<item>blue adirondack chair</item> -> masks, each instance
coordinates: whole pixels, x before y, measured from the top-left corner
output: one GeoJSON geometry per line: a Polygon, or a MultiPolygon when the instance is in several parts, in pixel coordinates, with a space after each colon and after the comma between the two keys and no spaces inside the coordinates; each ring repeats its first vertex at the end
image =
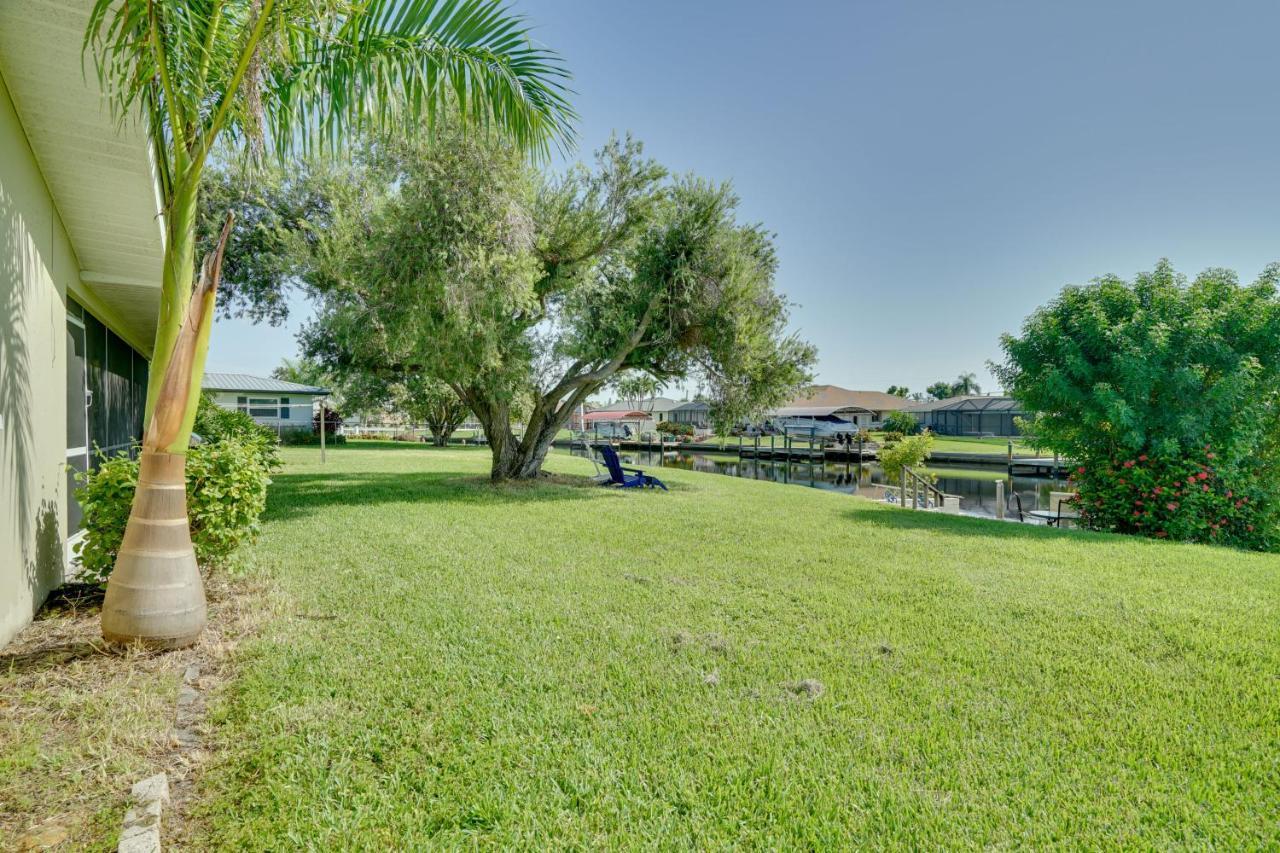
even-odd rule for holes
{"type": "Polygon", "coordinates": [[[624,488],[652,488],[657,487],[667,491],[667,487],[657,478],[644,473],[641,469],[623,467],[615,449],[609,445],[602,445],[598,447],[611,478],[603,485],[612,485],[624,488]]]}

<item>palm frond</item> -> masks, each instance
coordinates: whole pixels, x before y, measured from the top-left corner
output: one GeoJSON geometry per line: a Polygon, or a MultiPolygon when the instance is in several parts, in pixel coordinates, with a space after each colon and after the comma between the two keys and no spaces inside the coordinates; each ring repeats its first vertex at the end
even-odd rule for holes
{"type": "Polygon", "coordinates": [[[435,122],[439,111],[452,106],[473,122],[507,136],[521,148],[545,156],[552,144],[563,147],[573,140],[576,115],[567,101],[569,73],[555,53],[534,43],[524,18],[510,13],[500,0],[371,0],[351,13],[326,19],[324,28],[296,27],[277,39],[286,50],[266,67],[262,99],[269,131],[278,152],[317,143],[336,149],[349,132],[435,122]]]}

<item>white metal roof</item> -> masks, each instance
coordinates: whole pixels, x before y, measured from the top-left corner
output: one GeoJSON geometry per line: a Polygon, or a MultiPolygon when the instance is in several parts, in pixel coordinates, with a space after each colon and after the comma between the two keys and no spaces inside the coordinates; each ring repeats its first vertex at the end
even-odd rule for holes
{"type": "Polygon", "coordinates": [[[93,0],[0,0],[0,71],[38,165],[75,252],[81,281],[119,315],[135,338],[150,342],[154,336],[162,270],[163,232],[151,152],[144,134],[136,124],[118,127],[101,92],[91,56],[82,57],[82,43],[93,0]]]}
{"type": "Polygon", "coordinates": [[[330,393],[328,389],[281,380],[234,373],[207,372],[204,376],[202,389],[215,391],[285,393],[319,395],[326,395],[330,393]]]}

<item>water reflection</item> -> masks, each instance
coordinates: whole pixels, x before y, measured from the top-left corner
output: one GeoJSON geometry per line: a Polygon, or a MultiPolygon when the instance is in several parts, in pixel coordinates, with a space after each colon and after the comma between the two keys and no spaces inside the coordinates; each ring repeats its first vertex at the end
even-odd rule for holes
{"type": "MultiPolygon", "coordinates": [[[[883,499],[884,474],[879,464],[862,464],[817,460],[813,462],[742,458],[735,455],[669,451],[665,455],[654,451],[620,451],[624,464],[645,467],[671,467],[859,494],[875,499],[883,499]]],[[[1006,496],[1011,494],[1009,481],[998,468],[970,469],[954,466],[932,465],[929,469],[938,475],[937,486],[944,493],[960,496],[962,512],[992,516],[996,515],[996,479],[1004,479],[1006,496]]],[[[1065,490],[1065,480],[1016,476],[1012,480],[1012,490],[1020,497],[1024,510],[1049,507],[1049,491],[1065,490]]],[[[575,455],[585,455],[581,449],[574,449],[575,455]]]]}

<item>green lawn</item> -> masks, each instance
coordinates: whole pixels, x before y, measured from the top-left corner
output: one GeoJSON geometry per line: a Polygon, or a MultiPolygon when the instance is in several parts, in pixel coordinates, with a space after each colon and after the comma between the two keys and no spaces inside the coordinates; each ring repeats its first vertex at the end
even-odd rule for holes
{"type": "MultiPolygon", "coordinates": [[[[576,478],[496,489],[484,481],[485,450],[363,446],[332,449],[322,469],[316,448],[286,448],[287,468],[275,479],[262,539],[245,555],[249,571],[277,586],[292,612],[240,647],[241,673],[213,716],[220,756],[201,783],[198,848],[380,848],[425,846],[676,848],[1021,847],[1259,848],[1280,846],[1280,641],[1280,569],[1277,558],[897,510],[841,494],[675,470],[663,471],[672,492],[618,492],[580,485],[576,478]]],[[[563,475],[591,472],[583,460],[557,454],[549,468],[563,475]]]]}

